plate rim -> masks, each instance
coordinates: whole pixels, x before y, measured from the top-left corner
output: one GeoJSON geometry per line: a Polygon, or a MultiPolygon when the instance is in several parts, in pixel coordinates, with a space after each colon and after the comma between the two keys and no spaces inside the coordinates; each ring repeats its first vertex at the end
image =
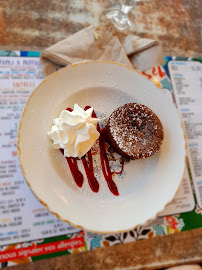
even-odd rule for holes
{"type": "Polygon", "coordinates": [[[70,225],[79,229],[95,233],[103,234],[114,233],[119,233],[127,231],[132,230],[138,227],[146,224],[157,217],[159,213],[165,209],[167,205],[171,202],[179,190],[183,179],[184,172],[186,168],[187,152],[187,146],[188,148],[185,130],[180,113],[178,111],[175,105],[172,100],[173,107],[177,114],[179,118],[184,139],[184,148],[185,152],[184,159],[184,167],[180,181],[177,189],[170,200],[164,205],[160,211],[159,211],[153,216],[145,220],[143,223],[134,225],[134,226],[119,230],[112,230],[114,231],[108,230],[94,230],[84,227],[86,226],[76,224],[70,220],[62,218],[57,212],[53,211],[49,205],[45,202],[33,191],[31,183],[28,181],[21,159],[20,138],[20,132],[23,118],[27,107],[32,97],[44,83],[52,77],[56,75],[64,70],[75,67],[79,65],[83,65],[93,63],[105,63],[117,65],[128,69],[133,72],[137,73],[151,82],[156,85],[156,88],[163,93],[165,93],[161,87],[144,75],[139,71],[133,68],[120,63],[104,60],[92,60],[88,61],[84,61],[70,65],[66,66],[51,74],[44,78],[44,79],[33,91],[29,97],[23,109],[19,122],[18,127],[17,142],[17,146],[18,158],[21,170],[24,178],[30,189],[30,190],[40,203],[45,206],[48,211],[62,221],[70,225]]]}

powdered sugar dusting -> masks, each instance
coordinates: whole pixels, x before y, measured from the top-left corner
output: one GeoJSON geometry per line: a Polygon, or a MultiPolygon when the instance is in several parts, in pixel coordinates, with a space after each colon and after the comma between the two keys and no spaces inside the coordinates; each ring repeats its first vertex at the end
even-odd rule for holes
{"type": "Polygon", "coordinates": [[[108,123],[108,129],[111,136],[112,141],[121,152],[132,158],[144,158],[148,157],[152,155],[159,149],[163,139],[163,128],[161,123],[159,119],[149,108],[144,105],[139,104],[135,103],[128,103],[114,111],[110,117],[108,123]]]}

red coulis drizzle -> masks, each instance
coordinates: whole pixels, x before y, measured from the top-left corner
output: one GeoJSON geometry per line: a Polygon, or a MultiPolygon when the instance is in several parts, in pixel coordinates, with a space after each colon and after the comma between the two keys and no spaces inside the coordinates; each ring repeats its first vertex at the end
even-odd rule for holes
{"type": "Polygon", "coordinates": [[[115,183],[112,178],[112,173],[110,169],[109,162],[107,158],[106,151],[104,146],[106,137],[106,130],[104,127],[101,131],[98,125],[98,130],[100,133],[99,142],[101,157],[101,163],[103,174],[110,190],[114,195],[118,196],[119,194],[117,187],[115,183]]]}
{"type": "MultiPolygon", "coordinates": [[[[109,188],[112,193],[117,196],[119,195],[119,193],[116,185],[112,178],[112,173],[110,169],[109,162],[107,158],[105,147],[106,133],[106,128],[100,129],[99,123],[97,126],[97,129],[100,134],[99,140],[100,152],[101,161],[102,171],[109,188]]],[[[95,113],[93,109],[92,117],[97,118],[96,114],[95,113]]],[[[83,109],[86,110],[92,107],[89,106],[87,106],[83,109]]]]}
{"type": "MultiPolygon", "coordinates": [[[[109,162],[107,158],[105,147],[106,135],[106,128],[100,129],[100,127],[98,123],[97,128],[97,129],[100,134],[99,141],[100,151],[101,165],[103,173],[104,176],[110,190],[115,196],[118,196],[119,194],[117,187],[115,183],[112,178],[112,173],[110,169],[109,162]]],[[[86,155],[81,159],[83,164],[88,181],[89,185],[93,192],[98,192],[99,188],[99,184],[96,178],[95,177],[93,167],[93,163],[91,150],[87,151],[88,161],[87,163],[86,156],[86,155]]],[[[76,158],[70,157],[66,157],[68,164],[74,180],[76,184],[80,187],[82,187],[83,183],[83,176],[81,172],[79,171],[76,158]]],[[[92,117],[97,118],[97,117],[94,111],[93,110],[92,117]]],[[[85,111],[90,108],[92,108],[90,106],[86,106],[84,109],[85,111]]],[[[70,107],[65,110],[72,111],[70,107]]],[[[61,152],[64,153],[64,152],[61,148],[61,152]]],[[[122,169],[120,173],[122,172],[123,168],[122,166],[122,169]]]]}
{"type": "Polygon", "coordinates": [[[114,173],[119,175],[122,174],[124,167],[124,159],[122,159],[121,163],[120,161],[121,166],[121,170],[118,172],[116,172],[114,173]]]}
{"type": "MultiPolygon", "coordinates": [[[[66,157],[66,159],[68,163],[70,170],[74,180],[77,185],[77,186],[82,187],[84,179],[84,178],[81,172],[79,171],[76,158],[70,157],[66,157]]],[[[62,149],[60,149],[61,152],[64,156],[64,150],[62,149]]]]}
{"type": "Polygon", "coordinates": [[[99,184],[97,180],[94,175],[93,166],[91,150],[89,150],[87,154],[88,156],[89,166],[86,160],[86,156],[82,157],[82,162],[85,170],[89,185],[92,191],[97,193],[99,190],[99,184]]]}
{"type": "MultiPolygon", "coordinates": [[[[89,185],[92,190],[92,191],[97,193],[99,190],[99,183],[95,177],[93,167],[93,163],[91,150],[90,149],[87,153],[88,158],[88,162],[87,164],[86,155],[83,157],[82,158],[82,162],[85,170],[89,185]]],[[[91,107],[87,106],[84,109],[85,111],[91,107]]]]}

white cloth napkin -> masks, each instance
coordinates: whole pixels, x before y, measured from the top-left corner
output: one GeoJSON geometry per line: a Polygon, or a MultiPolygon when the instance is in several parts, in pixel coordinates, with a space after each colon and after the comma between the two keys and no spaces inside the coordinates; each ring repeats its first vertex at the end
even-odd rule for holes
{"type": "Polygon", "coordinates": [[[44,74],[46,76],[56,71],[60,68],[72,64],[92,60],[106,60],[121,63],[138,70],[142,72],[155,66],[164,64],[164,60],[161,48],[158,41],[141,38],[135,35],[124,32],[119,32],[108,19],[107,21],[99,25],[95,26],[92,25],[74,34],[46,49],[41,54],[41,62],[44,74]]]}

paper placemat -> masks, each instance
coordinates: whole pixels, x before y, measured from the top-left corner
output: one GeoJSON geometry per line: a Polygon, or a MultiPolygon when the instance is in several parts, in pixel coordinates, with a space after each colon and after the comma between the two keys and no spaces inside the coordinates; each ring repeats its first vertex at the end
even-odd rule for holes
{"type": "Polygon", "coordinates": [[[155,67],[143,73],[146,77],[152,80],[165,91],[168,96],[175,101],[184,121],[188,137],[189,152],[187,165],[182,184],[174,199],[156,219],[148,224],[130,231],[122,233],[104,235],[81,231],[59,220],[47,211],[34,196],[25,181],[18,163],[16,140],[18,123],[23,108],[30,94],[43,79],[42,71],[38,52],[0,51],[0,136],[0,253],[0,268],[16,264],[57,256],[79,252],[112,245],[150,238],[160,235],[165,235],[201,227],[202,221],[202,212],[201,208],[202,202],[201,150],[201,120],[202,108],[201,104],[202,98],[199,92],[202,86],[201,67],[200,59],[165,57],[166,65],[155,67]],[[171,75],[172,85],[170,80],[171,75]]]}

